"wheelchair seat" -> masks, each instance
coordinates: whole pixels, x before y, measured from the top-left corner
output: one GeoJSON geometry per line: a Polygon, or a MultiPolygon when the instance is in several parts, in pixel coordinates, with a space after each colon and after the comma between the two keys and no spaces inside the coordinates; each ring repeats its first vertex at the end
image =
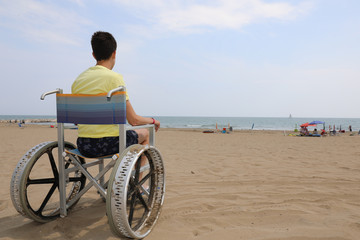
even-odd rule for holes
{"type": "Polygon", "coordinates": [[[79,150],[77,148],[75,149],[65,149],[65,151],[66,153],[75,155],[81,158],[96,159],[103,159],[112,158],[113,156],[114,155],[109,155],[97,157],[93,158],[95,157],[87,157],[81,154],[79,150]]]}

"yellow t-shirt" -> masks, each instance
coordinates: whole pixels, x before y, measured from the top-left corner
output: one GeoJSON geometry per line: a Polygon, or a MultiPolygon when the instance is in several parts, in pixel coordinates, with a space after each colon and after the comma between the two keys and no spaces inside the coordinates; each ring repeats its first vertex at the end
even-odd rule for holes
{"type": "MultiPolygon", "coordinates": [[[[95,65],[97,66],[91,67],[79,75],[72,85],[72,94],[93,94],[106,93],[115,88],[121,86],[125,86],[122,75],[119,74],[105,67],[100,65],[95,65]]],[[[78,137],[96,138],[109,137],[114,137],[119,136],[119,125],[100,125],[78,124],[78,137]]],[[[126,100],[129,100],[127,93],[126,94],[126,100]]]]}

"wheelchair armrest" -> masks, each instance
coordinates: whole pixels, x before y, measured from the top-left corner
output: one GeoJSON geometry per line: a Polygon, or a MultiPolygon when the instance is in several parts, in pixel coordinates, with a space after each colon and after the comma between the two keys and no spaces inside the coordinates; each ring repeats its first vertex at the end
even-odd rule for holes
{"type": "Polygon", "coordinates": [[[144,128],[149,129],[149,143],[151,146],[155,146],[155,125],[153,124],[145,124],[147,125],[131,126],[126,126],[126,129],[129,130],[142,129],[144,128]]]}

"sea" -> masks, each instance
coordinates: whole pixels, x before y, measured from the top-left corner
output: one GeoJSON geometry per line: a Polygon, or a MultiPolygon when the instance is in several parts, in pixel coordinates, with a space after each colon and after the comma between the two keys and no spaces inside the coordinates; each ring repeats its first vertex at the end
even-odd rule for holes
{"type": "MultiPolygon", "coordinates": [[[[176,128],[193,129],[197,128],[202,129],[216,129],[216,125],[220,129],[229,127],[230,126],[235,130],[291,130],[298,129],[300,125],[307,122],[318,121],[326,122],[324,124],[320,124],[313,128],[329,130],[329,126],[334,127],[338,130],[348,130],[350,125],[353,131],[360,131],[360,118],[323,118],[319,117],[313,118],[278,117],[195,117],[173,116],[155,116],[153,117],[160,121],[162,128],[176,128]]],[[[50,115],[0,115],[0,120],[21,120],[44,119],[56,119],[56,116],[50,115]]],[[[41,122],[39,123],[31,123],[34,124],[54,124],[47,122],[41,122]]]]}

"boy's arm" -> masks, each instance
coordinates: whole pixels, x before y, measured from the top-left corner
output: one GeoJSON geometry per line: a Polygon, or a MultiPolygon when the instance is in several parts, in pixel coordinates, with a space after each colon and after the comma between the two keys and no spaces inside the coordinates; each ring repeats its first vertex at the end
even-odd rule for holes
{"type": "Polygon", "coordinates": [[[126,103],[126,112],[127,120],[130,125],[135,126],[149,124],[155,124],[155,130],[157,131],[160,127],[160,122],[152,118],[143,117],[136,114],[136,113],[131,104],[129,100],[127,100],[126,103]]]}

